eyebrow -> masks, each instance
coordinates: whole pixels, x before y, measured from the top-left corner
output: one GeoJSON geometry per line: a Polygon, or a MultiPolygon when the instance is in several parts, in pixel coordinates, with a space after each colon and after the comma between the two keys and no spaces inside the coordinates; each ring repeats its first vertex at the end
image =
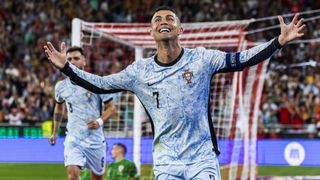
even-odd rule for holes
{"type": "MultiPolygon", "coordinates": [[[[153,20],[157,19],[158,18],[162,18],[162,16],[158,15],[154,17],[153,20]]],[[[166,15],[165,18],[172,17],[174,18],[174,16],[170,14],[168,15],[166,15]]]]}

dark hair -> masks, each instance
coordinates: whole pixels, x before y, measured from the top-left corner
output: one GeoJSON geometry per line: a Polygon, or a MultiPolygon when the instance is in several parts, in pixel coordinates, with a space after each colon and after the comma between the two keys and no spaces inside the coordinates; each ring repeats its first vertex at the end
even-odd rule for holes
{"type": "Polygon", "coordinates": [[[176,11],[172,8],[168,6],[161,6],[159,7],[155,10],[153,14],[154,14],[159,11],[164,10],[168,10],[176,14],[176,11]]]}
{"type": "Polygon", "coordinates": [[[68,48],[66,52],[66,54],[70,52],[78,51],[82,54],[80,55],[84,55],[84,49],[78,46],[73,46],[69,48],[68,48]]]}
{"type": "Polygon", "coordinates": [[[120,143],[117,143],[113,145],[116,146],[120,146],[118,147],[122,148],[124,154],[126,154],[127,150],[126,146],[124,144],[120,143]]]}

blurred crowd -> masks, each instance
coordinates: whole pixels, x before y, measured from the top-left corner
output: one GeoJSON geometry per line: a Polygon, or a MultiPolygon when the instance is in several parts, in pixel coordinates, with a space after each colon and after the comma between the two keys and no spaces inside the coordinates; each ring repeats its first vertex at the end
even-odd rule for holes
{"type": "MultiPolygon", "coordinates": [[[[175,8],[182,22],[195,22],[216,21],[250,19],[311,10],[320,8],[320,0],[281,0],[277,1],[269,0],[262,1],[256,0],[181,0],[177,1],[161,0],[70,0],[5,0],[0,2],[0,122],[6,122],[13,125],[20,125],[24,123],[32,125],[52,118],[54,103],[53,95],[55,82],[61,78],[61,74],[50,66],[45,57],[42,47],[46,41],[52,41],[55,45],[63,41],[70,45],[71,29],[71,20],[75,17],[92,22],[150,22],[153,10],[161,5],[167,5],[175,8]]],[[[302,133],[307,132],[310,138],[316,137],[320,127],[320,85],[319,66],[311,66],[312,63],[300,64],[306,62],[314,62],[313,65],[320,62],[320,53],[319,42],[310,41],[287,45],[282,51],[272,58],[269,65],[262,98],[259,129],[259,138],[280,138],[279,132],[294,133],[302,133]]],[[[316,19],[306,22],[307,26],[304,39],[313,39],[320,38],[320,23],[316,19]]],[[[247,36],[247,39],[260,42],[268,40],[280,33],[277,31],[264,31],[247,36]]],[[[104,69],[109,69],[108,73],[115,73],[119,69],[110,69],[104,61],[94,65],[92,70],[104,75],[104,69]]],[[[249,30],[256,29],[278,24],[277,19],[249,25],[249,30]]],[[[123,64],[118,56],[124,55],[119,49],[112,49],[113,64],[123,64]]],[[[306,14],[306,18],[314,16],[306,14]]]]}

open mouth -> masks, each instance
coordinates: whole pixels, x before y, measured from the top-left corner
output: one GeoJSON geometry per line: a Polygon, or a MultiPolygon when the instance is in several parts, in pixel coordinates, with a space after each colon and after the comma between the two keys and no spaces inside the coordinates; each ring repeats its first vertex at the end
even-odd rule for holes
{"type": "Polygon", "coordinates": [[[160,28],[159,31],[159,33],[168,33],[172,31],[168,28],[160,28]]]}

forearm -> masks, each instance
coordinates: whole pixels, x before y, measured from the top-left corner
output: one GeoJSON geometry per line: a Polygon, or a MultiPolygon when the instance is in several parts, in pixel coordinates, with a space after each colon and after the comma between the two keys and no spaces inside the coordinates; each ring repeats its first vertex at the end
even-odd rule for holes
{"type": "Polygon", "coordinates": [[[105,122],[113,116],[116,112],[116,107],[112,104],[108,105],[105,107],[105,109],[100,118],[104,121],[102,122],[105,122]]]}
{"type": "Polygon", "coordinates": [[[112,75],[103,77],[86,72],[79,69],[69,63],[67,63],[62,70],[60,71],[66,75],[74,82],[78,85],[94,93],[99,94],[106,94],[119,92],[127,89],[126,88],[122,86],[121,81],[123,78],[121,77],[117,79],[118,78],[113,78],[112,75]]]}
{"type": "Polygon", "coordinates": [[[61,121],[54,120],[53,134],[58,134],[58,132],[60,128],[61,124],[61,121]]]}
{"type": "Polygon", "coordinates": [[[282,48],[278,40],[278,38],[275,38],[275,39],[257,46],[251,48],[247,50],[235,53],[226,53],[226,63],[225,67],[220,71],[224,72],[237,71],[243,70],[243,68],[252,66],[257,64],[269,58],[278,50],[282,48]]]}
{"type": "Polygon", "coordinates": [[[54,123],[53,130],[53,134],[57,134],[59,129],[61,125],[61,123],[64,117],[65,107],[65,105],[63,104],[56,104],[54,111],[53,122],[54,123]]]}
{"type": "MultiPolygon", "coordinates": [[[[276,38],[268,42],[252,48],[248,50],[243,52],[243,56],[248,58],[242,60],[241,58],[240,61],[243,66],[243,67],[247,67],[255,65],[269,58],[278,50],[282,48],[282,45],[279,43],[278,38],[276,38]]],[[[242,55],[241,53],[240,56],[242,55]]]]}

